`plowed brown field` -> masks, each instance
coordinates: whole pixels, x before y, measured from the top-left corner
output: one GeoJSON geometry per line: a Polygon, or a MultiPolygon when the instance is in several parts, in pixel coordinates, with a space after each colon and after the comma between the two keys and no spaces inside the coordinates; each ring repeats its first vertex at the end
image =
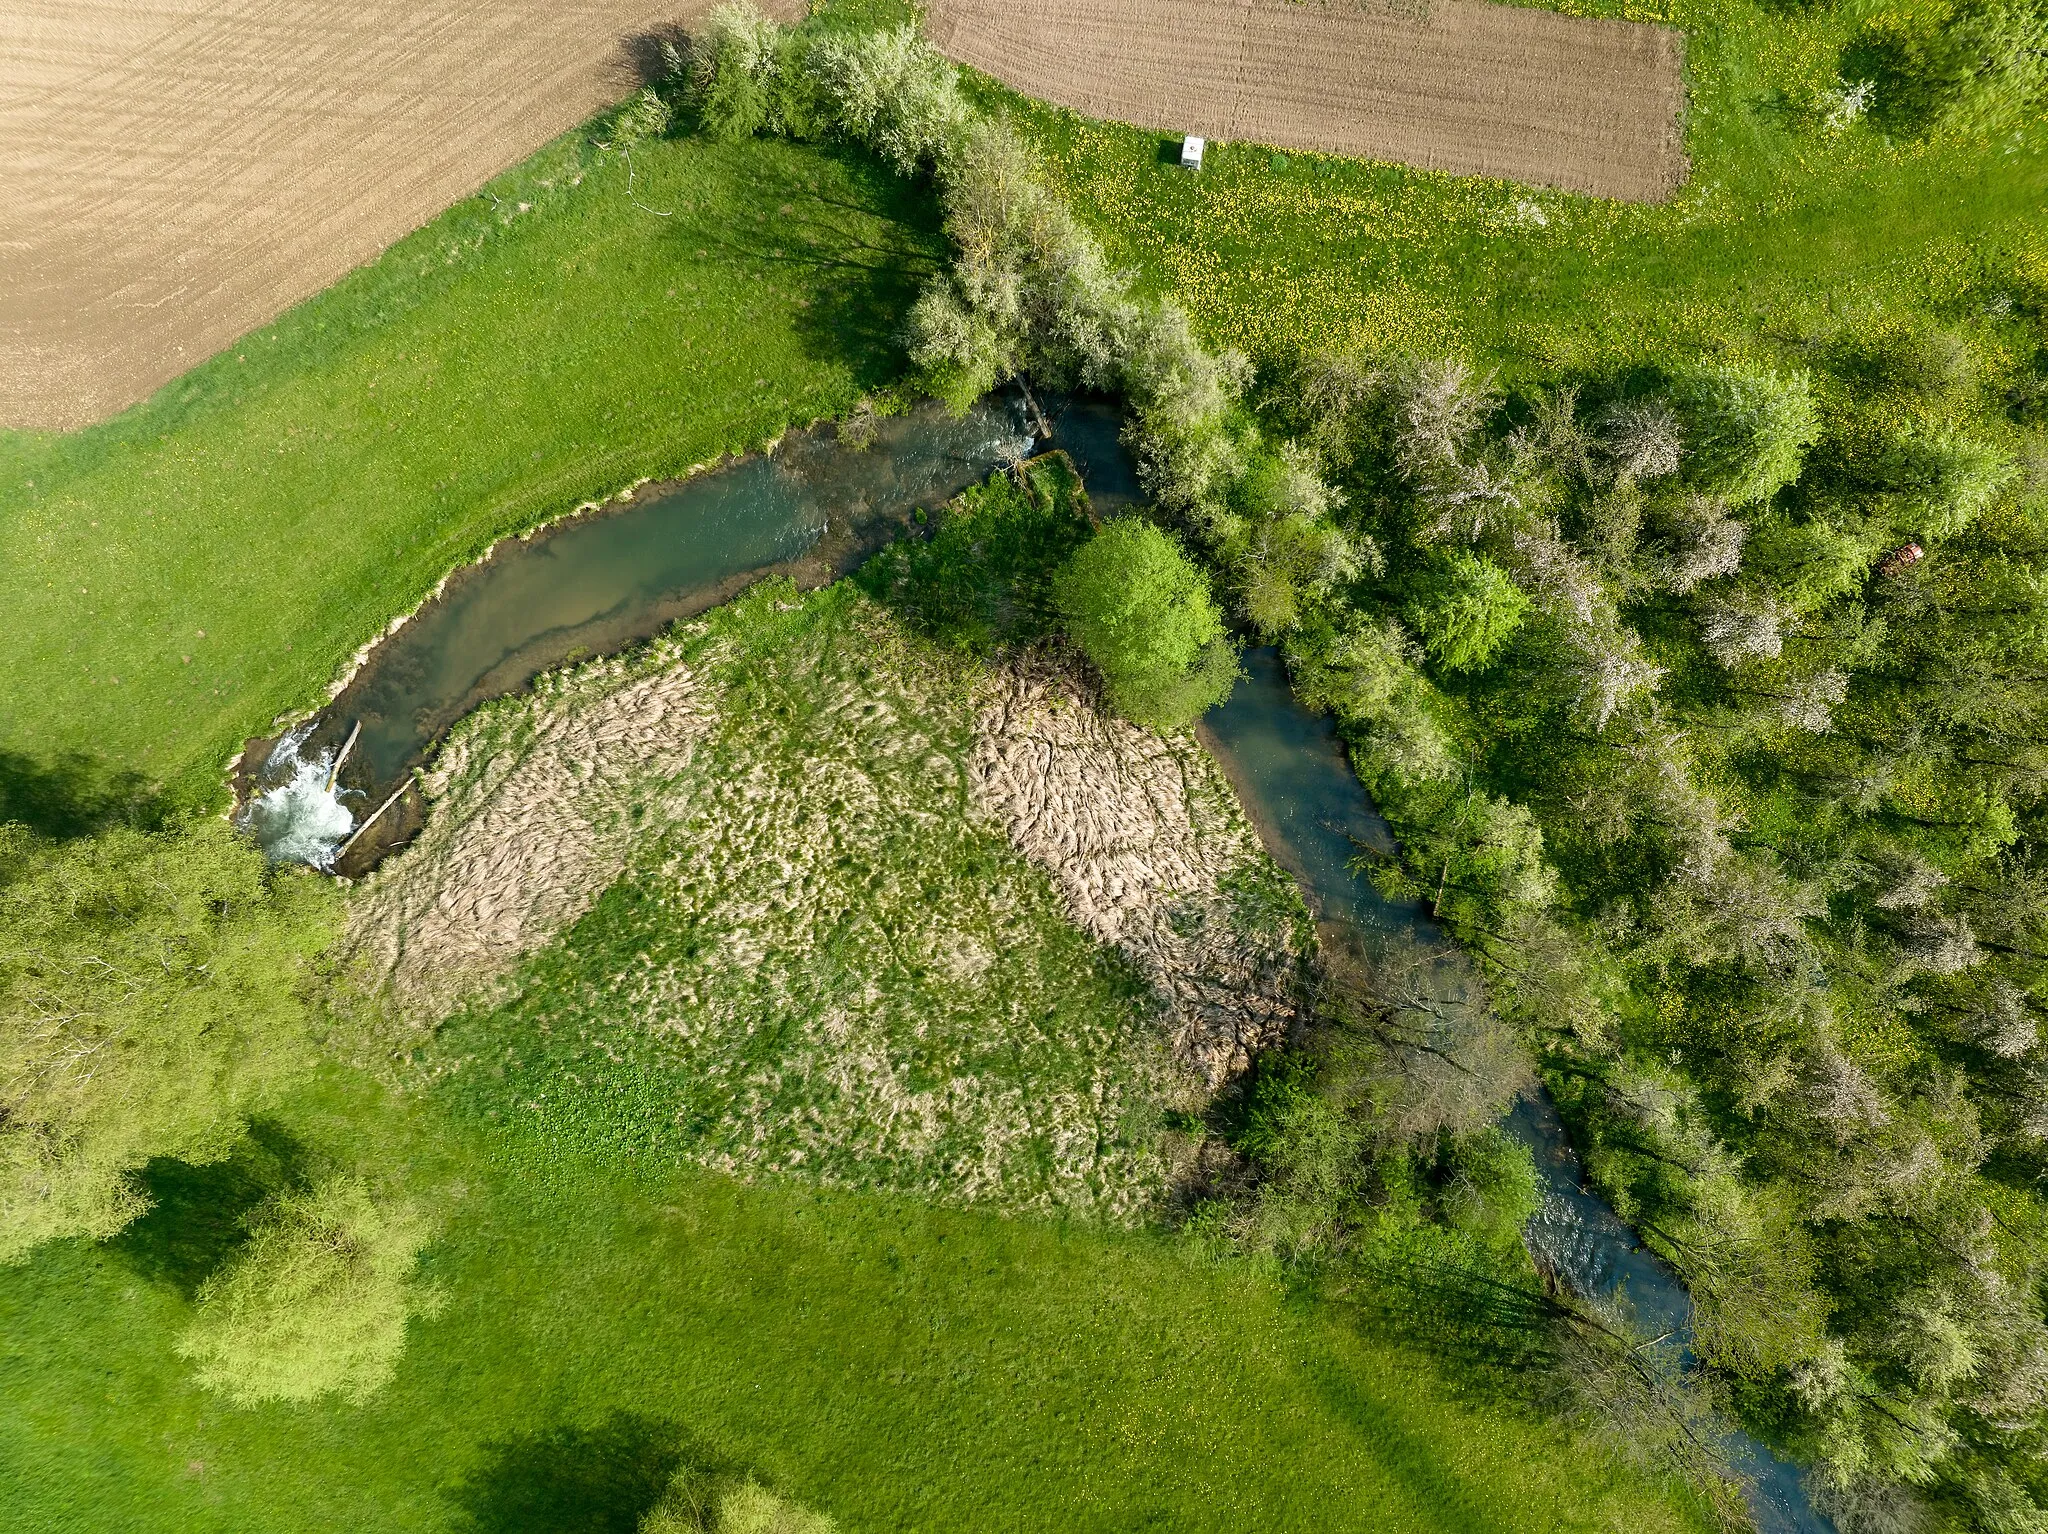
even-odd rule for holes
{"type": "Polygon", "coordinates": [[[1681,131],[1683,35],[1672,29],[1461,0],[1431,0],[1398,10],[1354,0],[930,0],[931,35],[944,51],[1020,91],[1098,117],[1154,129],[1392,160],[1453,173],[1490,175],[1624,199],[1661,200],[1682,184],[1686,170],[1681,131]]]}
{"type": "MultiPolygon", "coordinates": [[[[630,43],[709,4],[702,0],[237,0],[0,0],[0,335],[0,426],[73,428],[118,410],[340,276],[635,84],[630,43]]],[[[769,0],[768,9],[793,20],[802,0],[769,0]]]]}

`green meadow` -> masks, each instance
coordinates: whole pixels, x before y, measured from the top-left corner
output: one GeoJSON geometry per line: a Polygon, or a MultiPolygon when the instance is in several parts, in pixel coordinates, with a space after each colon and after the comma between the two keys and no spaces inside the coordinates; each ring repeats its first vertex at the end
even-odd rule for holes
{"type": "Polygon", "coordinates": [[[893,330],[938,249],[921,194],[860,157],[825,149],[670,140],[638,150],[631,194],[623,161],[580,132],[554,144],[356,273],[108,423],[65,436],[0,435],[0,611],[0,749],[44,761],[55,752],[85,752],[188,803],[217,799],[223,762],[280,714],[315,704],[357,649],[488,544],[630,485],[760,445],[793,424],[840,412],[900,371],[893,330]]]}
{"type": "Polygon", "coordinates": [[[398,1099],[339,1071],[258,1129],[264,1146],[220,1168],[151,1167],[157,1210],[110,1244],[60,1243],[0,1277],[0,1472],[10,1530],[266,1534],[348,1527],[470,1534],[630,1534],[681,1460],[745,1473],[838,1519],[842,1530],[1123,1531],[1657,1531],[1701,1528],[1685,1500],[1620,1469],[1490,1380],[1460,1375],[1359,1329],[1341,1306],[1301,1303],[1271,1270],[1209,1259],[1167,1237],[931,1208],[874,1195],[744,1185],[706,1172],[658,1173],[564,1149],[560,1141],[435,1100],[398,1099]],[[366,1406],[231,1408],[193,1386],[171,1347],[199,1280],[233,1249],[233,1217],[279,1175],[279,1161],[351,1164],[401,1178],[444,1227],[423,1272],[448,1298],[439,1316],[414,1324],[396,1382],[366,1406]]]}

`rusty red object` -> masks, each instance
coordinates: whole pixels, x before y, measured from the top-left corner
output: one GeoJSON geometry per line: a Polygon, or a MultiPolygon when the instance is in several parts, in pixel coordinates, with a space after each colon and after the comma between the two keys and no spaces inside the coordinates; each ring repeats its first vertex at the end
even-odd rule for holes
{"type": "Polygon", "coordinates": [[[1895,576],[1918,562],[1924,555],[1924,549],[1916,542],[1909,542],[1886,556],[1877,567],[1879,574],[1886,577],[1895,576]]]}

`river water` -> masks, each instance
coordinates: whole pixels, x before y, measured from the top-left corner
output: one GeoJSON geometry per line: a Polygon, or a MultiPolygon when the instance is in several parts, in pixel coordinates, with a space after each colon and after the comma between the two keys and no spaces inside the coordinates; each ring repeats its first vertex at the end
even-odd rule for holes
{"type": "MultiPolygon", "coordinates": [[[[399,789],[452,723],[486,700],[517,691],[550,666],[626,648],[778,571],[813,585],[847,572],[910,524],[918,507],[933,507],[1035,448],[1033,407],[1004,394],[957,420],[930,406],[884,422],[864,449],[840,442],[831,428],[793,434],[775,450],[681,482],[649,487],[621,505],[500,546],[488,560],[466,570],[373,652],[346,690],[318,717],[250,751],[244,821],[274,856],[329,867],[359,818],[399,789]],[[361,735],[338,776],[332,763],[354,724],[361,735]]],[[[1389,901],[1350,867],[1360,848],[1391,853],[1396,841],[1351,768],[1331,721],[1296,703],[1275,650],[1251,649],[1234,695],[1204,720],[1201,737],[1225,768],[1270,852],[1302,885],[1325,945],[1370,963],[1395,944],[1425,950],[1433,1000],[1456,1006],[1480,997],[1469,961],[1419,904],[1389,901]]],[[[1603,1301],[1623,1292],[1638,1321],[1688,1361],[1692,1310],[1684,1288],[1590,1189],[1553,1105],[1541,1093],[1517,1103],[1506,1126],[1535,1155],[1545,1201],[1523,1234],[1534,1255],[1578,1292],[1603,1301]]],[[[1115,513],[1140,494],[1114,409],[1097,402],[1056,405],[1052,442],[1074,458],[1099,512],[1115,513]]],[[[1807,1499],[1797,1468],[1733,1428],[1726,1444],[1753,1484],[1751,1507],[1764,1534],[1831,1534],[1807,1499]]],[[[346,870],[364,868],[410,828],[396,815],[352,851],[346,870]]]]}
{"type": "MultiPolygon", "coordinates": [[[[1394,835],[1352,770],[1331,719],[1306,710],[1293,698],[1278,652],[1262,647],[1245,653],[1245,676],[1226,703],[1209,714],[1200,729],[1205,743],[1224,767],[1269,851],[1301,883],[1325,946],[1350,951],[1369,964],[1395,947],[1423,947],[1433,961],[1424,969],[1433,1001],[1453,1007],[1479,995],[1469,960],[1419,903],[1389,900],[1350,866],[1361,848],[1384,854],[1395,849],[1394,835]]],[[[1517,1102],[1504,1126],[1533,1153],[1543,1190],[1543,1205],[1524,1230],[1524,1239],[1537,1259],[1581,1295],[1606,1301],[1624,1295],[1638,1325],[1689,1367],[1693,1307],[1682,1283],[1588,1186],[1555,1107],[1540,1091],[1517,1102]]],[[[1832,1534],[1831,1525],[1811,1505],[1798,1467],[1740,1429],[1728,1428],[1724,1442],[1730,1458],[1749,1480],[1751,1511],[1764,1534],[1832,1534]]]]}
{"type": "MultiPolygon", "coordinates": [[[[487,559],[459,571],[408,621],[374,648],[344,691],[315,719],[272,742],[254,743],[242,767],[243,822],[273,856],[331,868],[357,824],[403,785],[453,723],[487,700],[520,691],[540,672],[584,657],[614,653],[726,600],[762,577],[782,572],[812,586],[846,573],[896,536],[919,507],[934,507],[1029,452],[1034,438],[1022,397],[999,394],[957,419],[931,404],[878,423],[872,444],[851,445],[831,426],[789,434],[775,449],[681,481],[646,486],[623,502],[498,545],[487,559]],[[361,729],[331,791],[326,785],[350,732],[361,729]]],[[[388,815],[339,869],[360,873],[418,823],[388,815]]]]}

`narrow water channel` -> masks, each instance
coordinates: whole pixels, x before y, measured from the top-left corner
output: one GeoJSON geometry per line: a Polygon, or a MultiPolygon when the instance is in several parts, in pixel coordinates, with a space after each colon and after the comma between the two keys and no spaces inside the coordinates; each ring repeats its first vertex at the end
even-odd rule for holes
{"type": "MultiPolygon", "coordinates": [[[[1445,1007],[1469,1004],[1478,994],[1470,961],[1419,903],[1389,900],[1350,866],[1361,848],[1384,853],[1395,849],[1393,834],[1352,771],[1330,718],[1311,713],[1293,698],[1278,652],[1262,647],[1245,654],[1245,676],[1226,703],[1209,714],[1200,729],[1204,742],[1224,767],[1269,851],[1301,883],[1325,946],[1354,953],[1368,965],[1397,945],[1423,945],[1433,961],[1426,970],[1434,1000],[1445,1007]]],[[[1554,1105],[1541,1092],[1517,1102],[1505,1125],[1533,1154],[1543,1189],[1543,1205],[1523,1232],[1532,1253],[1581,1295],[1604,1300],[1624,1293],[1641,1327],[1691,1365],[1692,1302],[1678,1277],[1640,1244],[1611,1208],[1589,1189],[1554,1105]]],[[[1730,1457],[1751,1482],[1750,1507],[1762,1534],[1831,1534],[1831,1525],[1812,1507],[1798,1468],[1751,1435],[1730,1426],[1724,1441],[1730,1457]]]]}
{"type": "MultiPolygon", "coordinates": [[[[252,750],[245,764],[249,824],[274,854],[327,867],[359,818],[399,789],[454,722],[483,701],[519,690],[549,666],[624,649],[778,571],[815,585],[851,570],[914,517],[1035,449],[1036,411],[1020,398],[997,396],[957,421],[931,406],[883,423],[872,446],[844,444],[831,429],[794,434],[775,450],[681,482],[648,487],[620,506],[499,547],[488,560],[463,572],[372,654],[348,687],[317,719],[252,750]],[[356,723],[361,735],[336,781],[332,760],[356,723]]],[[[1276,651],[1253,649],[1234,695],[1203,722],[1202,739],[1223,765],[1270,852],[1301,882],[1326,946],[1370,964],[1396,943],[1426,950],[1434,998],[1444,1005],[1480,1004],[1470,962],[1420,905],[1388,901],[1350,867],[1360,846],[1390,852],[1395,838],[1351,769],[1331,722],[1295,702],[1276,651]]],[[[1639,1319],[1683,1354],[1690,1347],[1691,1304],[1682,1285],[1589,1189],[1550,1100],[1540,1095],[1517,1104],[1507,1126],[1533,1152],[1546,1190],[1543,1207],[1524,1232],[1531,1249],[1579,1292],[1605,1300],[1624,1290],[1639,1319]]],[[[1134,502],[1139,489],[1111,407],[1082,401],[1053,408],[1051,441],[1074,458],[1097,509],[1110,514],[1134,502]]],[[[1832,1534],[1808,1500],[1797,1469],[1746,1433],[1730,1429],[1727,1446],[1754,1483],[1753,1510],[1764,1534],[1832,1534]]],[[[403,836],[406,823],[395,816],[341,866],[355,872],[403,836]]]]}
{"type": "MultiPolygon", "coordinates": [[[[375,647],[346,688],[317,718],[275,740],[253,744],[239,776],[248,805],[242,820],[272,855],[330,868],[360,822],[400,790],[451,725],[483,702],[521,690],[543,671],[578,659],[616,652],[720,603],[767,574],[789,574],[808,587],[847,573],[895,536],[919,507],[934,507],[1031,451],[1034,437],[1022,398],[999,394],[959,419],[930,404],[878,423],[872,443],[848,443],[833,426],[789,434],[775,449],[684,480],[645,486],[625,501],[497,546],[487,559],[458,571],[409,621],[375,647]],[[361,730],[336,775],[334,764],[358,724],[361,730]]],[[[336,871],[360,873],[417,825],[402,814],[384,816],[336,871]]]]}

